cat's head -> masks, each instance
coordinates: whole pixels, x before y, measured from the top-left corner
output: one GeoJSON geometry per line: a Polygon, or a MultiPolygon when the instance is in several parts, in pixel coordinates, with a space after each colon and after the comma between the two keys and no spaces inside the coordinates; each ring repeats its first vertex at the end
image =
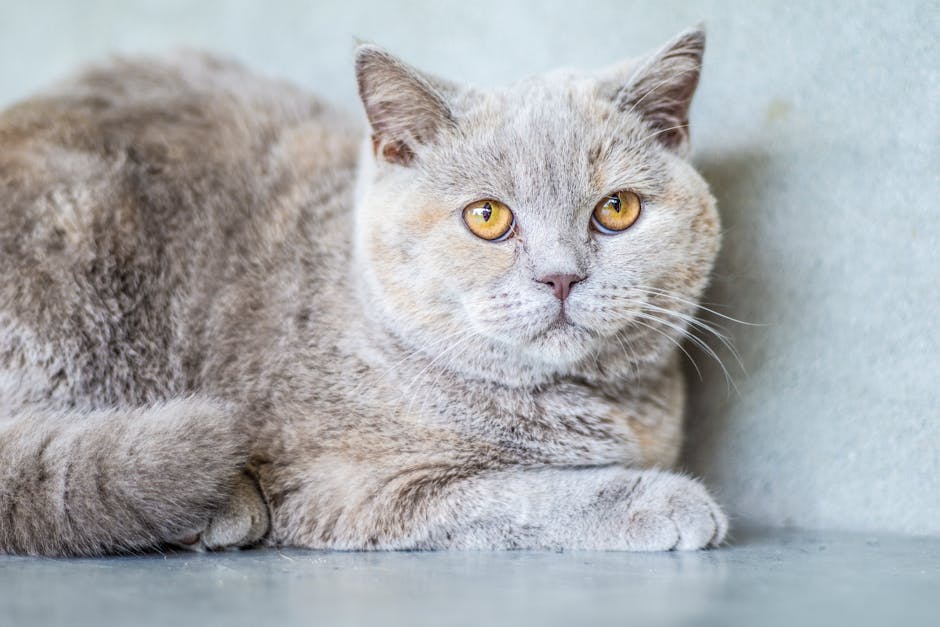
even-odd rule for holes
{"type": "Polygon", "coordinates": [[[622,375],[651,362],[661,362],[680,337],[706,283],[719,245],[719,219],[706,184],[689,163],[688,108],[698,80],[705,40],[701,30],[689,30],[652,55],[598,72],[559,71],[527,79],[500,90],[462,86],[419,72],[375,46],[360,46],[356,60],[359,90],[373,132],[365,149],[357,192],[355,261],[369,302],[401,340],[457,370],[510,383],[536,382],[564,374],[622,375]]]}

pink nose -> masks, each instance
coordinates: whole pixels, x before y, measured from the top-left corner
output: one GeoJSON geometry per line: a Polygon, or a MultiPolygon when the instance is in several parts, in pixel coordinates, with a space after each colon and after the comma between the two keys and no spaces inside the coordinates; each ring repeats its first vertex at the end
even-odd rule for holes
{"type": "Polygon", "coordinates": [[[563,301],[569,296],[571,288],[574,284],[584,279],[574,274],[549,274],[537,280],[548,285],[553,289],[555,297],[563,301]]]}

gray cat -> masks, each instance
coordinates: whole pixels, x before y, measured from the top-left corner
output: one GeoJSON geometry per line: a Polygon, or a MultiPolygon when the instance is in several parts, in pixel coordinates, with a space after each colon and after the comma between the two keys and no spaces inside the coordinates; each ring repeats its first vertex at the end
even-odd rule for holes
{"type": "Polygon", "coordinates": [[[233,63],[207,57],[116,61],[0,114],[0,552],[51,555],[96,555],[178,545],[199,550],[262,544],[337,549],[696,549],[721,543],[727,520],[698,481],[670,472],[679,452],[685,391],[677,356],[719,247],[719,221],[707,185],[688,163],[688,108],[698,79],[705,35],[691,29],[654,54],[599,72],[560,71],[489,91],[458,85],[421,73],[371,44],[358,47],[355,70],[371,132],[364,143],[356,123],[291,85],[258,77],[233,63]]]}

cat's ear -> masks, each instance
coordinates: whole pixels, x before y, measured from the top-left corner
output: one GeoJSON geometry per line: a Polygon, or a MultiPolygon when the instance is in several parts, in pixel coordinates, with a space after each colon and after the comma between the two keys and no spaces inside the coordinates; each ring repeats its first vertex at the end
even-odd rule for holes
{"type": "Polygon", "coordinates": [[[698,83],[705,45],[705,33],[700,27],[684,31],[658,51],[644,60],[628,76],[616,95],[617,106],[624,111],[633,111],[642,116],[657,132],[656,139],[670,149],[684,156],[689,151],[689,107],[698,83]]]}
{"type": "Polygon", "coordinates": [[[457,91],[456,87],[440,79],[423,74],[375,45],[362,44],[356,50],[356,71],[360,97],[371,127],[375,156],[389,162],[406,165],[413,160],[419,146],[428,144],[444,127],[454,125],[454,120],[447,103],[447,97],[457,91]]]}

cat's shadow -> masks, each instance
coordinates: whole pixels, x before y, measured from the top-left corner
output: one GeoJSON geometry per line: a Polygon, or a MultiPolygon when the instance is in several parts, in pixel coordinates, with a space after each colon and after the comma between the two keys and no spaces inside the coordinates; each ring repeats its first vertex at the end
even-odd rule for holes
{"type": "Polygon", "coordinates": [[[688,359],[684,359],[689,387],[689,400],[686,417],[687,433],[682,459],[683,466],[721,490],[722,465],[726,470],[734,461],[730,435],[734,428],[732,406],[742,402],[747,390],[747,377],[763,360],[763,336],[769,331],[776,295],[767,286],[772,264],[759,240],[761,221],[767,211],[767,182],[772,163],[769,153],[757,149],[704,155],[693,162],[709,183],[721,216],[723,240],[711,283],[703,298],[703,305],[728,316],[761,326],[752,326],[736,323],[704,310],[699,311],[699,317],[709,324],[721,327],[740,356],[740,363],[734,353],[717,338],[704,333],[698,333],[717,354],[724,366],[702,349],[687,341],[685,347],[698,366],[688,359]]]}

